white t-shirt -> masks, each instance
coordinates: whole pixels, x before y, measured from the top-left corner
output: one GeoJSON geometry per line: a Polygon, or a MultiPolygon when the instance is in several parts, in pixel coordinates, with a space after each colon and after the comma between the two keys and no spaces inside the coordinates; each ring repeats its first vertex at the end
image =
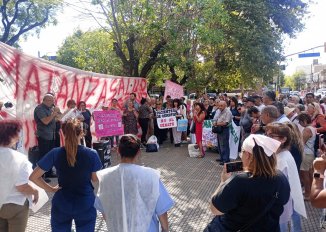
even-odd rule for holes
{"type": "Polygon", "coordinates": [[[25,184],[29,182],[29,177],[32,172],[32,164],[30,163],[25,155],[10,148],[0,147],[0,160],[1,164],[0,175],[2,176],[1,181],[2,188],[6,188],[11,191],[5,193],[6,197],[3,204],[9,203],[13,203],[19,205],[24,205],[26,200],[26,196],[19,192],[15,187],[25,184]]]}

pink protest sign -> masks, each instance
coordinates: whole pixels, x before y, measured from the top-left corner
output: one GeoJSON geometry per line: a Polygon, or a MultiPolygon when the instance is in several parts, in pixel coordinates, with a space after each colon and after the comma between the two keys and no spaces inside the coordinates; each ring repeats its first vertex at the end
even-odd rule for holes
{"type": "Polygon", "coordinates": [[[123,135],[124,131],[122,123],[122,116],[120,112],[116,110],[109,110],[107,111],[95,111],[93,112],[94,116],[95,126],[95,133],[97,137],[101,137],[117,135],[123,135]]]}
{"type": "Polygon", "coordinates": [[[164,101],[165,101],[167,95],[171,96],[172,99],[178,98],[179,99],[184,96],[184,91],[183,86],[180,85],[168,80],[166,80],[165,84],[164,101]]]}

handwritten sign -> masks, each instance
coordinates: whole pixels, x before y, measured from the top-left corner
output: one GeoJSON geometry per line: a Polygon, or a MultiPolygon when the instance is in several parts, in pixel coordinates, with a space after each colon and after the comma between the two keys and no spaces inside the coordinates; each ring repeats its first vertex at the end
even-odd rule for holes
{"type": "Polygon", "coordinates": [[[165,100],[167,95],[171,96],[172,99],[178,98],[179,99],[184,96],[184,91],[183,86],[177,84],[171,81],[167,80],[166,79],[165,85],[164,100],[165,100]]]}
{"type": "Polygon", "coordinates": [[[38,143],[35,134],[36,125],[34,119],[34,110],[37,105],[41,103],[44,95],[49,92],[56,94],[55,105],[61,109],[65,109],[69,99],[74,99],[76,102],[85,101],[88,109],[96,109],[116,98],[121,106],[130,97],[130,93],[135,93],[138,103],[142,97],[147,97],[147,82],[146,78],[112,76],[90,72],[80,70],[41,59],[29,56],[12,47],[0,42],[0,101],[5,102],[9,101],[13,103],[14,107],[10,109],[2,109],[0,112],[0,118],[9,119],[17,119],[23,122],[24,147],[28,149],[38,143]]]}
{"type": "Polygon", "coordinates": [[[216,134],[212,133],[212,120],[205,120],[203,124],[203,128],[202,141],[203,146],[211,148],[213,147],[217,147],[218,145],[217,137],[216,134]]]}
{"type": "Polygon", "coordinates": [[[97,137],[101,137],[117,135],[123,135],[124,133],[122,122],[122,116],[120,112],[116,110],[109,110],[107,111],[94,111],[95,131],[95,133],[97,137]]]}
{"type": "Polygon", "coordinates": [[[165,109],[167,110],[156,111],[157,123],[159,128],[162,129],[177,127],[176,112],[175,110],[171,109],[165,109]]]}

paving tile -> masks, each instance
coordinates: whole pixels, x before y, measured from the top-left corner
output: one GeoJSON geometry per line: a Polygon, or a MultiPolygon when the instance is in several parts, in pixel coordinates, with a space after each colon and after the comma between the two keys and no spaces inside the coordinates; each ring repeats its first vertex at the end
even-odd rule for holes
{"type": "MultiPolygon", "coordinates": [[[[212,220],[213,216],[209,209],[209,204],[211,196],[217,187],[220,181],[220,174],[223,167],[218,164],[215,160],[218,156],[217,152],[207,151],[204,159],[191,158],[188,156],[187,145],[183,145],[177,148],[169,144],[164,144],[157,153],[147,153],[143,150],[138,164],[150,167],[160,170],[162,180],[175,202],[175,207],[169,211],[170,232],[182,232],[203,231],[207,224],[212,220]]],[[[39,212],[30,214],[26,232],[46,232],[51,231],[50,222],[50,216],[51,204],[49,201],[39,212]]],[[[303,231],[311,232],[320,231],[318,228],[321,211],[312,207],[310,203],[305,202],[308,215],[308,219],[303,219],[302,222],[303,231]]],[[[112,231],[107,227],[103,218],[99,212],[96,223],[96,232],[112,231]]],[[[112,164],[115,165],[118,161],[117,154],[112,154],[112,164]]]]}

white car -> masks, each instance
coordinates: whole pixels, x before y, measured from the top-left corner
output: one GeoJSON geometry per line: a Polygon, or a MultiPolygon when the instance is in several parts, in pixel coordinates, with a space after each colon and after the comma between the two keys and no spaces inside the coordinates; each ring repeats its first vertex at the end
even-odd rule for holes
{"type": "Polygon", "coordinates": [[[315,94],[315,96],[319,96],[324,97],[326,96],[326,88],[321,88],[320,90],[319,88],[315,94]]]}

